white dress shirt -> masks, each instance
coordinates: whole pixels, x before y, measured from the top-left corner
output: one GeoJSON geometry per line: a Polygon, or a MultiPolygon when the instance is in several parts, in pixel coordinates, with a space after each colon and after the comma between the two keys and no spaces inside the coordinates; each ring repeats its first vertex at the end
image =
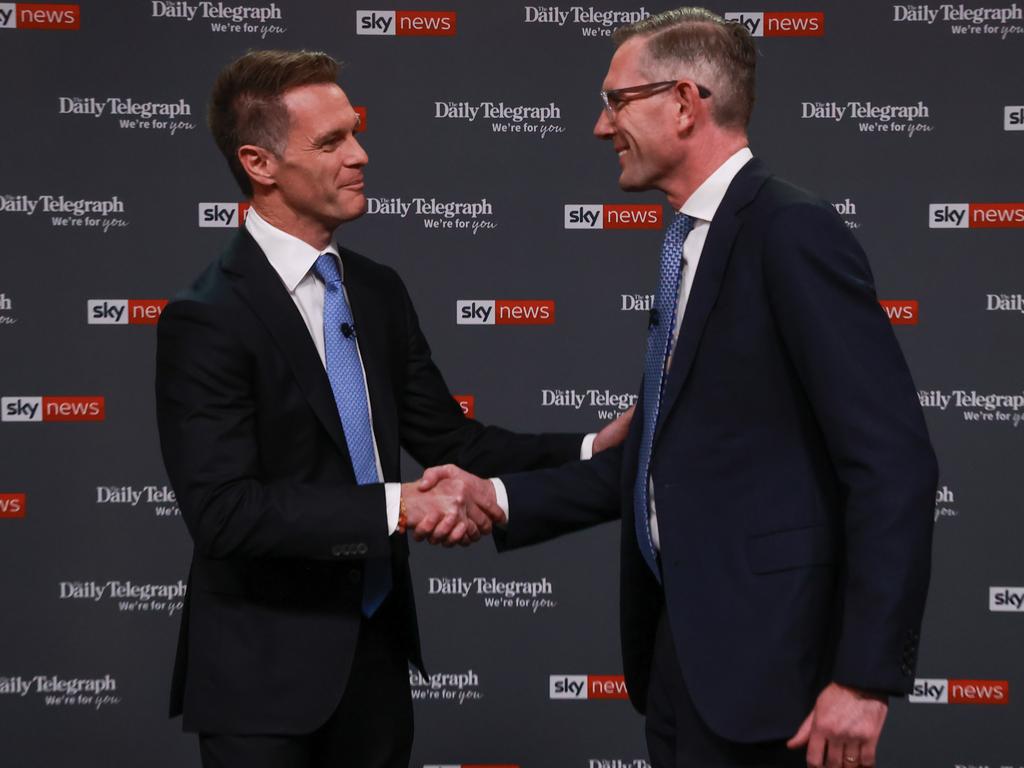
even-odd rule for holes
{"type": "MultiPolygon", "coordinates": [[[[694,218],[694,224],[683,245],[682,283],[680,289],[674,327],[670,342],[670,351],[666,366],[670,366],[679,332],[685,316],[685,310],[712,219],[722,201],[731,182],[739,171],[753,156],[749,148],[745,147],[732,155],[709,176],[691,195],[683,204],[679,211],[694,218]]],[[[653,477],[649,481],[650,530],[655,549],[661,551],[654,497],[653,477]]],[[[502,482],[495,478],[494,483],[498,502],[507,515],[509,511],[507,492],[502,482]]]]}

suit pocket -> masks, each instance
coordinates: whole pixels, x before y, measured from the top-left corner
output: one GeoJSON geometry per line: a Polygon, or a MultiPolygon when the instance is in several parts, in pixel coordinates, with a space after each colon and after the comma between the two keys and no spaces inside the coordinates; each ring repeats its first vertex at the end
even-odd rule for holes
{"type": "Polygon", "coordinates": [[[830,526],[822,525],[776,531],[748,536],[747,543],[747,559],[752,572],[758,574],[765,574],[799,568],[830,565],[835,562],[835,538],[830,526]]]}

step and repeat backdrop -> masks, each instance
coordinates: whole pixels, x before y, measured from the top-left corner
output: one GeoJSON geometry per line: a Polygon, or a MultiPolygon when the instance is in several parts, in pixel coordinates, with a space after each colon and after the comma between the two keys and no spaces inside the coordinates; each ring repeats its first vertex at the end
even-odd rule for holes
{"type": "MultiPolygon", "coordinates": [[[[408,286],[449,387],[471,417],[527,431],[594,430],[635,402],[666,205],[660,194],[627,195],[617,188],[618,165],[610,145],[592,138],[614,27],[672,6],[664,4],[527,5],[509,0],[431,2],[368,10],[344,1],[84,0],[78,4],[0,3],[0,67],[5,74],[0,140],[0,563],[0,764],[13,767],[198,767],[196,741],[166,716],[173,653],[191,546],[159,455],[153,400],[155,323],[165,303],[214,258],[243,220],[246,206],[205,128],[205,101],[218,69],[249,48],[321,49],[346,62],[340,83],[364,115],[369,212],[337,232],[340,243],[397,268],[408,286]]],[[[1021,485],[1024,432],[1024,85],[1024,8],[1018,3],[760,2],[713,5],[752,31],[760,47],[758,101],[751,130],[751,148],[778,173],[831,201],[870,254],[879,293],[912,369],[940,461],[932,583],[914,695],[892,705],[879,765],[907,767],[1024,766],[1024,581],[1021,485]]],[[[647,765],[641,720],[625,700],[617,636],[617,526],[605,526],[530,550],[498,556],[489,543],[457,552],[413,546],[414,577],[430,678],[410,673],[417,720],[415,767],[640,768],[647,765]]],[[[407,460],[406,480],[421,469],[407,460]]]]}

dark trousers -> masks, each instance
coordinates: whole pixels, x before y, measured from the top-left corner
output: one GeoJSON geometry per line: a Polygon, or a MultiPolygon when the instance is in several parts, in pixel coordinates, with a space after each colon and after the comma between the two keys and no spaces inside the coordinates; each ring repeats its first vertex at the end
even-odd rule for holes
{"type": "Polygon", "coordinates": [[[707,768],[732,766],[750,768],[806,768],[805,750],[789,751],[784,741],[752,744],[732,742],[717,735],[705,724],[694,705],[681,672],[667,617],[663,609],[657,630],[647,702],[646,733],[648,748],[653,768],[707,768]]]}
{"type": "Polygon", "coordinates": [[[393,623],[378,617],[388,613],[386,603],[372,620],[363,619],[350,677],[339,705],[326,722],[312,733],[301,735],[236,735],[200,734],[199,741],[203,768],[408,768],[413,740],[413,714],[406,654],[393,623]]]}

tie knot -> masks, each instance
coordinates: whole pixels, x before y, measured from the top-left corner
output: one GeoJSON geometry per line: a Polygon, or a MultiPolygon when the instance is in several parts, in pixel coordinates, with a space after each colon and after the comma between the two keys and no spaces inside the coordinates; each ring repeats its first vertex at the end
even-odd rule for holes
{"type": "Polygon", "coordinates": [[[313,268],[317,275],[325,284],[338,283],[342,282],[336,256],[330,252],[325,252],[319,256],[314,264],[313,268]]]}

